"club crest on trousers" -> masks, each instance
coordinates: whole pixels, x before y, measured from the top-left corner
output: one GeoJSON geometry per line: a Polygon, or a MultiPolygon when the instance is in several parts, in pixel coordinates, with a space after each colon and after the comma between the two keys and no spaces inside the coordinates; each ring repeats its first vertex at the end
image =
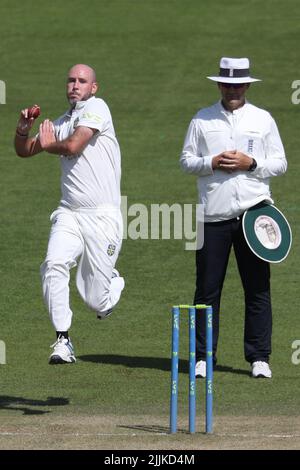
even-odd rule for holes
{"type": "Polygon", "coordinates": [[[113,244],[109,244],[107,250],[108,257],[109,256],[113,256],[115,252],[116,248],[117,247],[113,244]]]}

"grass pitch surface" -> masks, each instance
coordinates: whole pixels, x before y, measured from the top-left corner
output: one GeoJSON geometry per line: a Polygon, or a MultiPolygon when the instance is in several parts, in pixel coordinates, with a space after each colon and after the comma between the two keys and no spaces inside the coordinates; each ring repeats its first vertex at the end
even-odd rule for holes
{"type": "MultiPolygon", "coordinates": [[[[75,289],[72,275],[71,300],[74,318],[71,334],[78,362],[73,366],[49,367],[47,362],[54,335],[42,302],[39,269],[45,254],[50,226],[49,215],[59,202],[59,163],[56,156],[43,154],[26,161],[16,158],[12,143],[19,110],[36,102],[41,106],[43,118],[54,119],[66,110],[65,78],[68,67],[79,62],[88,63],[96,69],[100,85],[100,94],[110,106],[123,157],[122,193],[127,196],[127,204],[184,204],[196,202],[196,178],[181,173],[178,163],[185,133],[190,120],[197,110],[218,100],[217,87],[204,77],[217,73],[220,56],[250,57],[253,76],[262,78],[262,82],[251,86],[247,98],[258,106],[268,109],[277,121],[287,154],[289,169],[285,176],[273,180],[272,188],[275,202],[291,223],[294,239],[292,251],[285,262],[272,268],[272,292],[274,316],[273,352],[271,360],[274,379],[265,381],[250,380],[248,364],[243,359],[243,296],[235,262],[231,259],[223,292],[218,367],[215,374],[215,432],[222,432],[217,417],[229,415],[229,430],[235,416],[268,416],[275,427],[281,416],[299,415],[300,396],[298,392],[299,366],[292,364],[292,341],[300,339],[299,316],[299,133],[299,106],[292,104],[292,81],[299,79],[298,42],[300,25],[298,0],[234,1],[225,4],[221,1],[131,0],[45,2],[2,0],[0,31],[1,66],[0,79],[6,83],[6,104],[0,105],[1,119],[1,229],[0,339],[5,342],[7,365],[0,365],[1,382],[0,417],[5,421],[9,417],[22,423],[36,414],[41,426],[48,417],[91,416],[139,417],[138,425],[147,424],[147,416],[153,416],[165,430],[168,424],[170,376],[170,306],[179,303],[190,303],[193,297],[195,280],[194,253],[185,249],[183,240],[124,240],[118,266],[126,280],[126,289],[117,309],[107,321],[101,322],[85,307],[75,289]]],[[[187,358],[187,326],[181,323],[181,365],[179,400],[180,420],[187,416],[188,367],[187,358]]],[[[204,412],[204,383],[198,383],[198,416],[204,412]]],[[[244,423],[242,418],[235,420],[234,433],[244,432],[244,423]]],[[[1,436],[0,446],[5,449],[10,443],[1,436]]],[[[32,449],[35,437],[26,445],[32,449]]]]}

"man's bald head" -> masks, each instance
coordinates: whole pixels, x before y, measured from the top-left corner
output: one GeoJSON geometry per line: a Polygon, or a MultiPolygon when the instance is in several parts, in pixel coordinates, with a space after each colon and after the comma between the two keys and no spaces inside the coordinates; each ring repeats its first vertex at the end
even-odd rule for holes
{"type": "Polygon", "coordinates": [[[72,66],[70,70],[69,71],[68,76],[70,76],[70,74],[74,74],[80,73],[86,75],[92,82],[96,82],[96,74],[94,69],[88,65],[84,64],[77,64],[73,66],[72,66]]]}
{"type": "Polygon", "coordinates": [[[84,101],[88,99],[92,96],[97,92],[98,86],[96,79],[96,74],[93,68],[85,64],[77,64],[72,66],[68,73],[67,84],[67,97],[71,105],[75,105],[77,101],[84,101]]]}

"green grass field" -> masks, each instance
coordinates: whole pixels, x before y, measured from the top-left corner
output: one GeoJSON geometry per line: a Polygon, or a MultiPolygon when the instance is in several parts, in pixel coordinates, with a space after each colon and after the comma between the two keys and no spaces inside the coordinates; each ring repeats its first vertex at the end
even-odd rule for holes
{"type": "MultiPolygon", "coordinates": [[[[60,200],[58,157],[42,154],[26,161],[16,158],[12,142],[20,108],[39,103],[44,118],[54,119],[66,110],[65,78],[68,68],[77,62],[91,64],[97,70],[101,96],[110,106],[122,152],[122,194],[128,196],[128,204],[196,203],[196,178],[181,173],[178,161],[189,120],[199,108],[214,103],[218,98],[217,87],[204,77],[216,73],[220,56],[250,57],[252,74],[264,80],[252,86],[248,94],[249,101],[271,112],[278,124],[289,162],[288,174],[273,181],[272,188],[276,205],[283,211],[291,223],[294,240],[292,250],[287,260],[272,268],[272,291],[274,319],[272,366],[274,377],[271,381],[251,381],[248,365],[243,358],[243,295],[234,259],[230,263],[223,294],[221,331],[218,355],[219,367],[215,374],[215,433],[233,432],[229,424],[237,417],[241,417],[234,427],[235,434],[245,429],[246,416],[257,418],[258,435],[262,417],[271,417],[268,433],[280,431],[281,418],[298,416],[300,404],[299,383],[300,366],[291,364],[292,342],[300,338],[299,307],[299,226],[300,222],[299,179],[299,106],[291,104],[292,82],[300,78],[299,59],[300,10],[298,0],[230,0],[146,0],[34,1],[2,0],[0,8],[1,25],[0,36],[1,63],[0,78],[6,85],[6,104],[0,104],[1,228],[0,339],[6,343],[7,364],[0,366],[0,448],[13,448],[12,440],[2,435],[7,426],[29,425],[43,426],[49,419],[112,416],[133,428],[147,426],[148,416],[166,432],[168,427],[170,375],[170,306],[175,303],[192,302],[195,281],[194,252],[184,250],[184,242],[179,240],[124,240],[118,266],[126,280],[126,289],[118,307],[109,321],[99,322],[83,303],[71,282],[71,301],[74,317],[71,333],[78,361],[74,366],[50,367],[47,362],[54,333],[42,301],[39,268],[45,254],[50,226],[49,216],[60,200]]],[[[187,332],[183,321],[181,341],[182,360],[179,403],[183,429],[187,428],[187,389],[188,383],[187,332]]],[[[168,441],[170,445],[189,445],[189,436],[179,434],[168,441]]],[[[198,415],[203,413],[204,383],[199,384],[198,415]]],[[[152,448],[162,448],[160,433],[151,437],[152,448]]],[[[208,440],[202,434],[191,442],[195,448],[208,440]]],[[[113,442],[101,443],[101,439],[94,446],[109,449],[113,442]]],[[[21,440],[19,447],[44,446],[21,440]]],[[[204,431],[203,422],[199,421],[198,431],[204,431]]],[[[284,432],[296,433],[291,420],[291,428],[284,432]]],[[[296,444],[286,439],[287,448],[296,444]]]]}

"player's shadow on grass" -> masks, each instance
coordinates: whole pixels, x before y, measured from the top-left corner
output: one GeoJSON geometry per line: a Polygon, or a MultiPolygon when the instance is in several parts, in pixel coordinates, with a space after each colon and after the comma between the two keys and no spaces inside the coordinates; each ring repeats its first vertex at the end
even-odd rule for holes
{"type": "Polygon", "coordinates": [[[29,399],[21,397],[15,396],[0,395],[0,409],[19,411],[22,411],[24,415],[39,415],[46,414],[51,412],[51,410],[43,410],[32,408],[37,406],[41,407],[64,406],[69,404],[69,399],[61,397],[48,397],[47,400],[39,400],[29,399]]]}
{"type": "MultiPolygon", "coordinates": [[[[79,359],[83,361],[101,364],[120,365],[125,366],[131,368],[141,368],[156,369],[166,371],[170,370],[170,359],[166,358],[152,357],[134,356],[116,355],[113,354],[109,355],[84,355],[77,357],[79,359]]],[[[184,371],[188,370],[188,361],[180,361],[180,369],[184,371]]]]}
{"type": "MultiPolygon", "coordinates": [[[[171,366],[171,362],[169,358],[134,356],[116,355],[113,354],[109,355],[82,355],[77,358],[83,361],[101,364],[120,365],[131,368],[141,368],[156,369],[166,371],[170,371],[171,366]]],[[[215,367],[215,371],[232,373],[233,374],[249,375],[249,371],[241,369],[236,369],[232,367],[226,366],[218,365],[215,367]]],[[[189,361],[182,359],[179,362],[179,371],[185,373],[189,373],[189,361]]]]}
{"type": "Polygon", "coordinates": [[[249,370],[235,368],[228,366],[219,365],[217,364],[214,369],[214,371],[219,372],[223,372],[235,374],[241,375],[245,375],[250,376],[251,374],[249,370]]]}

